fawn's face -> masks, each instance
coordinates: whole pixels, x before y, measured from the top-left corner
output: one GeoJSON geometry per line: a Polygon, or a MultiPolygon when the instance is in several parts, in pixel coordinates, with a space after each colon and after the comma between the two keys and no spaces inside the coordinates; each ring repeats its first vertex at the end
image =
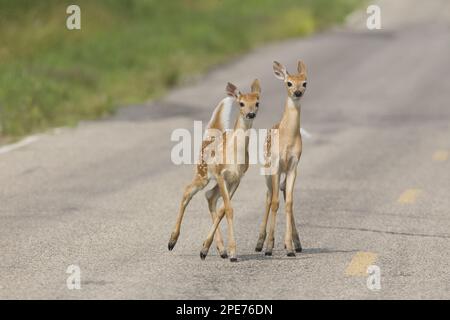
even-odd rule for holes
{"type": "Polygon", "coordinates": [[[279,79],[284,81],[288,96],[294,100],[299,100],[304,94],[306,90],[307,84],[307,78],[306,67],[303,61],[299,61],[297,69],[298,73],[292,75],[288,73],[285,67],[281,64],[275,61],[274,60],[273,67],[275,76],[279,79]]]}
{"type": "Polygon", "coordinates": [[[252,84],[250,93],[243,93],[239,92],[235,86],[229,83],[227,87],[227,92],[229,96],[235,97],[239,108],[240,115],[243,119],[247,120],[251,120],[255,118],[259,108],[259,103],[260,95],[261,91],[259,81],[255,79],[252,84]]]}

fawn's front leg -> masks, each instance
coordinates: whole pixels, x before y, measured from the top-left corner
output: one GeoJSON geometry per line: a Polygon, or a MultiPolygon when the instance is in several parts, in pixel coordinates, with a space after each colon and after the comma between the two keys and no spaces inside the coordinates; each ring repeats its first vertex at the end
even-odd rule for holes
{"type": "Polygon", "coordinates": [[[275,173],[277,174],[272,175],[272,194],[271,211],[272,213],[271,218],[271,222],[269,230],[268,240],[266,248],[265,255],[270,256],[272,255],[272,251],[274,246],[274,234],[276,226],[276,216],[279,206],[279,191],[280,173],[275,173]]]}
{"type": "MultiPolygon", "coordinates": [[[[259,235],[255,251],[258,252],[262,251],[266,237],[267,223],[270,212],[272,200],[272,195],[271,184],[266,193],[266,204],[265,213],[263,217],[263,220],[260,227],[259,235]]],[[[270,176],[269,179],[271,179],[270,176]]]]}
{"type": "MultiPolygon", "coordinates": [[[[291,240],[293,240],[295,252],[302,252],[302,248],[297,229],[294,216],[293,209],[293,197],[296,177],[297,175],[297,169],[295,165],[292,172],[288,174],[287,178],[286,199],[286,214],[289,218],[291,225],[291,233],[292,235],[291,240]],[[289,180],[289,175],[291,176],[289,180]]],[[[286,232],[288,232],[288,227],[286,227],[286,232]]]]}
{"type": "Polygon", "coordinates": [[[286,173],[286,201],[285,205],[286,217],[286,222],[285,243],[285,247],[287,251],[287,256],[295,256],[295,252],[294,252],[292,244],[293,240],[293,235],[294,229],[297,236],[298,243],[296,243],[296,248],[299,243],[298,236],[295,228],[295,224],[293,214],[293,193],[295,184],[296,174],[296,166],[286,173]]]}

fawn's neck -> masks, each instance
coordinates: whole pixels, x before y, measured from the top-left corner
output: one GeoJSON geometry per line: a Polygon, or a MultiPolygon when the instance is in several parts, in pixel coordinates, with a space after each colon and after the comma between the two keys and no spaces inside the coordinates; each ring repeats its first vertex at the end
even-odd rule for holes
{"type": "Polygon", "coordinates": [[[285,104],[285,109],[282,118],[280,122],[280,127],[287,131],[288,135],[290,133],[293,135],[299,134],[300,130],[301,107],[299,100],[293,100],[292,98],[288,97],[285,104]]]}
{"type": "MultiPolygon", "coordinates": [[[[236,120],[233,133],[233,139],[229,141],[235,141],[234,137],[237,136],[242,135],[242,132],[246,133],[245,134],[245,142],[243,145],[238,143],[237,153],[244,152],[245,154],[245,163],[248,164],[249,157],[248,154],[248,149],[249,141],[248,130],[252,128],[253,119],[245,119],[240,113],[238,117],[236,120]]],[[[241,141],[243,140],[238,140],[241,141]]]]}

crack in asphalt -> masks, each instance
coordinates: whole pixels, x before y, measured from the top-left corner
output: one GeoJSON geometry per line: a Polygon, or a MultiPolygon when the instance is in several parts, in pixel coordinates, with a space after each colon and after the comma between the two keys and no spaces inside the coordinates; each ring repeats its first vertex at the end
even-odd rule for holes
{"type": "Polygon", "coordinates": [[[369,232],[386,234],[397,235],[407,236],[422,237],[437,238],[446,239],[450,239],[450,235],[441,235],[425,234],[417,233],[399,232],[382,230],[374,229],[363,228],[345,227],[333,226],[329,226],[310,224],[304,224],[301,226],[306,227],[316,228],[327,229],[334,229],[347,230],[358,231],[369,232]]]}

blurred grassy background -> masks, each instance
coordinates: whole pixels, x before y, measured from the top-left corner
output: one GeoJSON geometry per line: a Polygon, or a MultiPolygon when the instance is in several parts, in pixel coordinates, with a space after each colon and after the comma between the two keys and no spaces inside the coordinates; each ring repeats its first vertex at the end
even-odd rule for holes
{"type": "Polygon", "coordinates": [[[0,140],[6,141],[50,127],[76,124],[78,120],[97,118],[111,113],[118,106],[141,102],[162,94],[164,90],[201,72],[210,66],[224,61],[264,42],[309,34],[339,22],[362,1],[356,0],[126,0],[0,0],[0,140]],[[78,4],[81,8],[81,30],[66,30],[66,9],[69,4],[78,4]]]}

